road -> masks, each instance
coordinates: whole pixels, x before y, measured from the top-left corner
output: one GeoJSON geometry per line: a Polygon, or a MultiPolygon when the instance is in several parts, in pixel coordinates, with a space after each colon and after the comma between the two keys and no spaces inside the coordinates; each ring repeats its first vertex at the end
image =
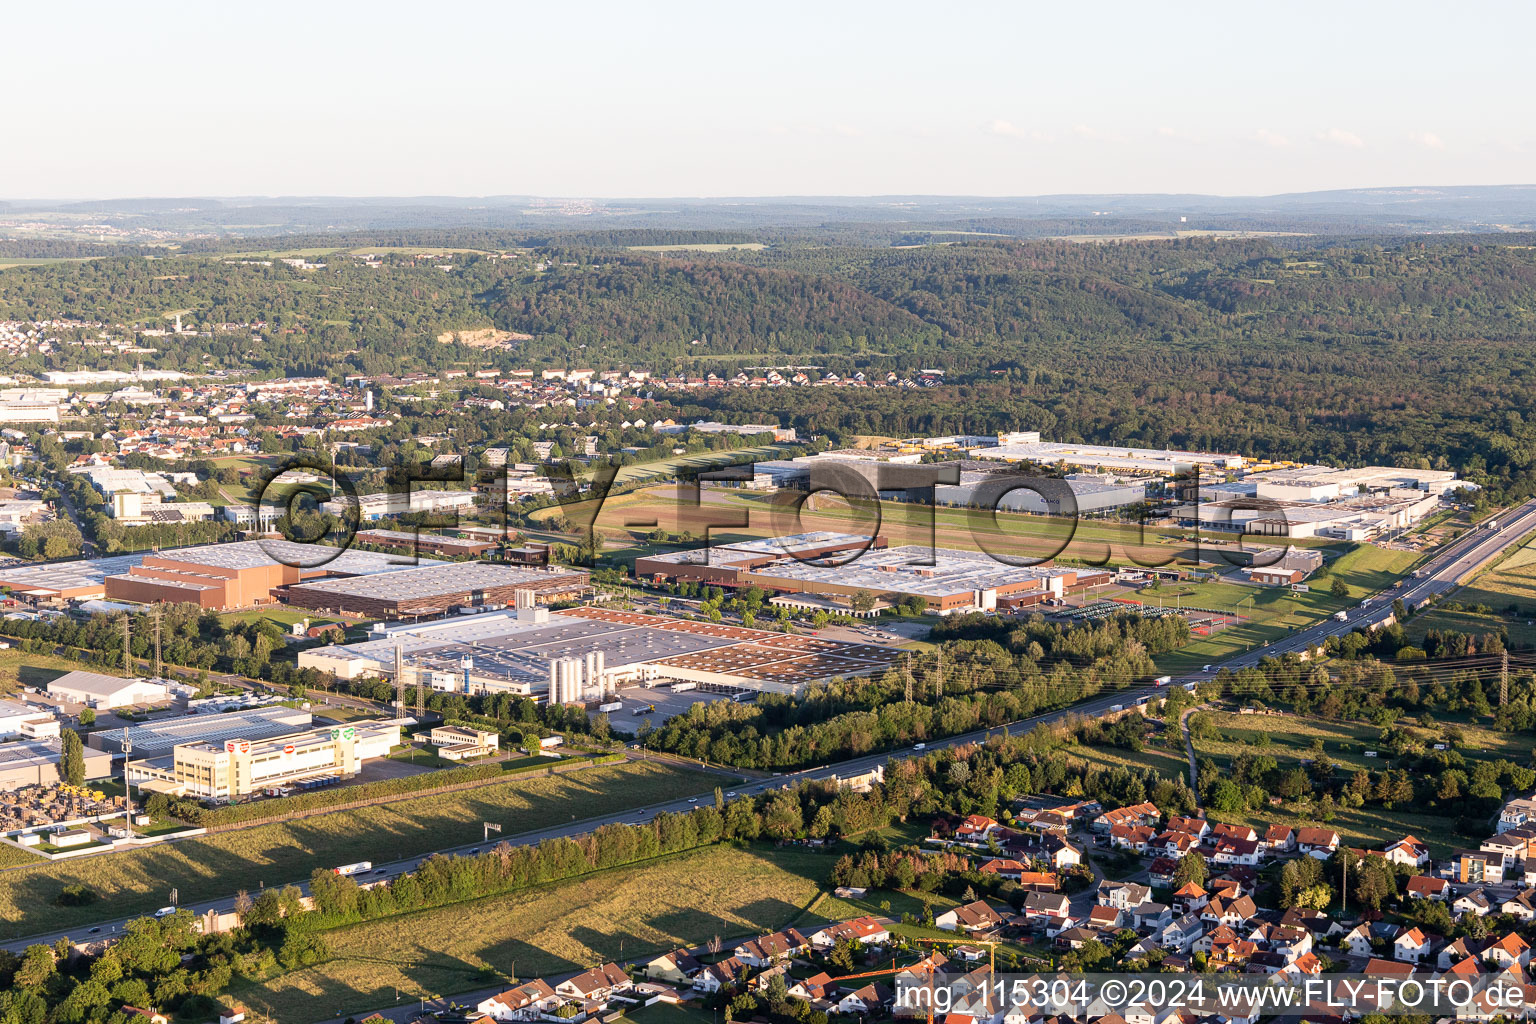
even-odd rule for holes
{"type": "Polygon", "coordinates": [[[1235,669],[1256,665],[1262,658],[1300,652],[1319,646],[1329,637],[1379,625],[1392,614],[1392,602],[1399,598],[1410,608],[1455,588],[1457,580],[1527,533],[1536,530],[1536,499],[1496,516],[1498,529],[1475,528],[1427,560],[1420,568],[1423,576],[1408,577],[1374,597],[1364,610],[1352,610],[1345,621],[1327,620],[1222,663],[1220,667],[1235,669]]]}
{"type": "MultiPolygon", "coordinates": [[[[1344,623],[1330,620],[1223,663],[1220,667],[1236,668],[1254,665],[1262,657],[1304,650],[1322,643],[1326,637],[1379,623],[1391,613],[1391,600],[1398,598],[1413,604],[1452,589],[1457,579],[1526,533],[1536,529],[1536,503],[1535,499],[1498,516],[1498,530],[1479,529],[1458,540],[1423,564],[1424,576],[1408,578],[1379,595],[1366,612],[1344,623]]],[[[803,781],[858,776],[897,757],[983,741],[989,734],[1021,735],[1071,716],[1102,715],[1160,693],[1159,688],[1150,686],[1097,697],[1074,706],[1001,726],[929,742],[907,751],[872,754],[831,765],[744,783],[728,795],[756,795],[803,781]]],[[[522,844],[583,834],[603,824],[647,822],[664,812],[684,812],[699,804],[697,796],[593,818],[571,820],[542,830],[504,837],[522,844]]],[[[85,927],[31,936],[0,944],[0,948],[17,951],[36,943],[50,943],[67,935],[81,940],[118,931],[138,914],[85,927]]],[[[365,876],[368,881],[387,879],[415,870],[426,859],[437,854],[471,854],[502,840],[499,836],[490,843],[468,844],[377,865],[365,876]]],[[[197,913],[232,910],[236,898],[231,896],[187,907],[197,913]]],[[[1205,672],[1178,679],[1186,683],[1210,677],[1205,672]]],[[[295,882],[306,892],[308,883],[295,882]]]]}

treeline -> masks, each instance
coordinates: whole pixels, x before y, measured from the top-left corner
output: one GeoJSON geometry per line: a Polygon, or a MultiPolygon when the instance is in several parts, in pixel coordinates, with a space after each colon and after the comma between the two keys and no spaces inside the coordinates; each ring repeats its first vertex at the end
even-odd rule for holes
{"type": "Polygon", "coordinates": [[[995,616],[954,616],[935,627],[934,636],[943,643],[943,660],[928,654],[873,678],[811,686],[802,699],[767,693],[750,705],[721,701],[697,704],[642,737],[649,748],[746,768],[795,769],[1000,725],[1041,712],[1069,705],[1103,691],[1123,688],[1156,673],[1149,654],[1187,634],[1187,621],[1175,615],[1153,621],[1129,614],[1089,625],[1059,626],[1036,614],[1027,623],[1002,625],[995,616]]]}

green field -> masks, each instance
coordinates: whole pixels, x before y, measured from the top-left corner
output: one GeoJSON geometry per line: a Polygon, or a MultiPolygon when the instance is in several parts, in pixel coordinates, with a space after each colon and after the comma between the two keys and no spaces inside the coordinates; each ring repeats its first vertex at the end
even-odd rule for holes
{"type": "Polygon", "coordinates": [[[625,466],[619,469],[614,483],[623,483],[660,477],[669,479],[675,476],[679,469],[689,468],[703,470],[722,467],[750,456],[752,462],[785,456],[785,450],[775,445],[765,445],[718,452],[709,451],[692,453],[668,459],[625,466]]]}
{"type": "Polygon", "coordinates": [[[807,913],[834,861],[831,855],[792,850],[746,849],[722,845],[541,887],[534,890],[347,927],[326,933],[333,956],[322,964],[288,973],[258,986],[241,986],[232,992],[250,1004],[269,1005],[278,1020],[307,1021],[351,1015],[393,1004],[397,985],[404,1004],[426,995],[449,994],[496,983],[486,974],[532,978],[703,942],[717,935],[726,940],[831,917],[807,913]]]}
{"type": "Polygon", "coordinates": [[[6,843],[0,845],[0,868],[4,868],[22,865],[30,865],[39,863],[39,856],[12,845],[6,843]]]}
{"type": "MultiPolygon", "coordinates": [[[[1195,741],[1197,755],[1214,757],[1223,765],[1239,753],[1260,753],[1273,757],[1284,768],[1307,757],[1313,740],[1321,737],[1326,755],[1349,771],[1364,767],[1378,772],[1388,767],[1387,759],[1365,757],[1365,751],[1378,749],[1378,728],[1356,722],[1337,722],[1289,713],[1270,715],[1242,715],[1212,711],[1213,721],[1222,738],[1195,741]]],[[[1475,838],[1454,833],[1452,818],[1400,808],[1390,811],[1374,805],[1357,809],[1341,809],[1329,824],[1352,842],[1374,844],[1412,832],[1429,843],[1438,857],[1475,838]]],[[[1530,749],[1516,738],[1455,717],[1453,721],[1439,718],[1416,729],[1430,743],[1439,735],[1434,723],[1452,724],[1462,731],[1465,743],[1459,750],[1470,760],[1499,760],[1507,758],[1523,762],[1530,749]]],[[[1319,822],[1282,808],[1268,808],[1251,815],[1211,815],[1216,818],[1251,823],[1315,824],[1319,822]]]]}
{"type": "MultiPolygon", "coordinates": [[[[1197,638],[1180,650],[1156,657],[1159,669],[1172,673],[1185,672],[1238,655],[1323,620],[1338,610],[1355,607],[1364,596],[1387,587],[1410,571],[1420,556],[1415,553],[1362,544],[1349,546],[1324,564],[1323,568],[1306,582],[1310,590],[1298,593],[1286,588],[1221,582],[1163,586],[1160,593],[1163,605],[1199,607],[1240,613],[1244,621],[1207,637],[1197,638]],[[1349,598],[1333,598],[1330,590],[1334,579],[1342,579],[1349,589],[1349,598]]],[[[1144,592],[1140,598],[1150,604],[1158,598],[1156,592],[1144,592]]]]}
{"type": "Polygon", "coordinates": [[[78,662],[51,654],[25,653],[13,648],[0,651],[0,693],[15,691],[22,686],[43,686],[67,672],[87,667],[78,662]]]}
{"type": "Polygon", "coordinates": [[[1452,630],[1474,633],[1497,632],[1506,628],[1514,646],[1536,647],[1536,571],[1536,535],[1532,535],[1494,567],[1474,577],[1468,584],[1448,594],[1442,603],[1456,603],[1464,606],[1463,611],[1434,606],[1410,619],[1407,628],[1410,636],[1420,640],[1429,629],[1452,630]],[[1479,605],[1492,609],[1491,614],[1466,610],[1479,605]],[[1511,614],[1511,606],[1518,608],[1518,613],[1511,614]]]}
{"type": "Polygon", "coordinates": [[[479,788],[318,815],[287,823],[255,826],[143,849],[50,864],[0,870],[0,935],[8,939],[99,920],[101,907],[59,908],[51,903],[63,886],[79,882],[98,891],[117,916],[148,912],[166,903],[169,888],[176,887],[183,904],[308,878],[313,868],[366,859],[382,863],[482,839],[484,821],[503,824],[505,838],[556,824],[711,790],[721,777],[649,761],[591,768],[559,776],[513,779],[479,788]]]}

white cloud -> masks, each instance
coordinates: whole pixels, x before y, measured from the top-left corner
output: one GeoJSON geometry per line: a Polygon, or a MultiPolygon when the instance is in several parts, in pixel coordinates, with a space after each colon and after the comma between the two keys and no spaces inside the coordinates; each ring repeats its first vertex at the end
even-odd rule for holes
{"type": "Polygon", "coordinates": [[[1446,149],[1444,141],[1437,135],[1431,132],[1421,132],[1410,135],[1411,141],[1425,148],[1442,151],[1446,149]]]}
{"type": "Polygon", "coordinates": [[[1270,148],[1287,148],[1290,144],[1290,139],[1266,128],[1260,128],[1253,135],[1254,140],[1270,148]]]}
{"type": "Polygon", "coordinates": [[[1321,133],[1317,137],[1318,141],[1352,148],[1364,148],[1364,142],[1358,135],[1338,128],[1333,128],[1321,133]]]}

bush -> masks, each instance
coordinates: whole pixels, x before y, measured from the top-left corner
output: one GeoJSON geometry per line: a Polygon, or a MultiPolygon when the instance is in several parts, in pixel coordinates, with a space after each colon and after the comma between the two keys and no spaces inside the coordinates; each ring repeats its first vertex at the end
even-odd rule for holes
{"type": "Polygon", "coordinates": [[[62,907],[82,907],[92,905],[100,900],[100,894],[89,887],[82,884],[72,884],[64,887],[54,899],[55,904],[62,907]]]}

